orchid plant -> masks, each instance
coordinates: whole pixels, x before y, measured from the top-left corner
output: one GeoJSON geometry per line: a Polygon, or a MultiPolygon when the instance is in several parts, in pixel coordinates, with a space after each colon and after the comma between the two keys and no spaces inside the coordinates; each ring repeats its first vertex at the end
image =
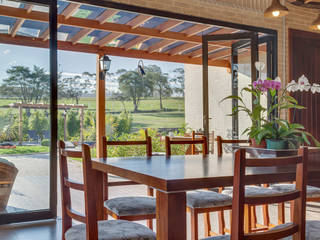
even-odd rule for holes
{"type": "Polygon", "coordinates": [[[304,107],[298,104],[297,100],[287,93],[299,90],[302,91],[307,91],[311,90],[313,93],[320,92],[320,85],[316,84],[310,85],[308,79],[304,76],[299,78],[298,82],[292,81],[286,86],[282,87],[281,79],[278,77],[274,79],[267,78],[263,79],[261,74],[266,65],[262,62],[256,62],[255,66],[259,73],[259,78],[251,84],[241,90],[239,96],[231,95],[221,100],[234,99],[238,101],[238,104],[232,110],[232,114],[228,115],[236,115],[240,112],[245,112],[250,118],[252,122],[251,126],[244,130],[242,134],[246,134],[258,145],[265,139],[270,139],[283,140],[287,141],[290,147],[294,147],[298,144],[310,143],[307,136],[310,136],[317,145],[320,144],[311,134],[305,131],[304,127],[300,124],[291,123],[274,115],[274,111],[279,111],[293,109],[304,109],[304,107]],[[244,93],[251,93],[254,99],[252,108],[244,103],[244,93]],[[268,109],[260,103],[262,96],[267,97],[269,94],[271,103],[268,109]]]}

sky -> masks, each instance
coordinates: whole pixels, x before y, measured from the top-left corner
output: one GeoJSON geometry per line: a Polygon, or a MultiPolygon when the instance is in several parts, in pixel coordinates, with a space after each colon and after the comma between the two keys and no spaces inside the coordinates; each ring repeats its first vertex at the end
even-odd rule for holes
{"type": "MultiPolygon", "coordinates": [[[[32,68],[35,65],[40,66],[49,72],[49,50],[47,49],[29,47],[4,44],[0,44],[0,83],[7,77],[6,70],[12,65],[24,65],[32,68]]],[[[58,51],[58,58],[59,72],[78,74],[85,72],[95,73],[96,69],[96,55],[94,54],[81,53],[68,51],[58,51]]],[[[111,62],[110,72],[115,72],[119,69],[123,68],[127,70],[136,70],[139,59],[110,56],[111,62]]],[[[151,64],[155,64],[161,67],[162,71],[170,74],[175,69],[179,67],[183,67],[183,64],[168,62],[145,60],[143,60],[145,66],[151,64]]]]}

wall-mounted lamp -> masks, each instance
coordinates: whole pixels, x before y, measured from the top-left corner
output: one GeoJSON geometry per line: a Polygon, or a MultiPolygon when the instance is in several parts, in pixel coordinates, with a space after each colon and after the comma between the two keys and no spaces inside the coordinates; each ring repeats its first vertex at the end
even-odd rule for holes
{"type": "Polygon", "coordinates": [[[271,6],[267,8],[264,13],[264,16],[270,18],[282,17],[288,15],[289,13],[289,12],[288,8],[281,4],[280,1],[281,0],[272,0],[271,6]]]}
{"type": "Polygon", "coordinates": [[[320,31],[320,13],[315,21],[312,21],[314,22],[310,25],[310,29],[315,30],[316,30],[320,31]]]}
{"type": "Polygon", "coordinates": [[[108,72],[110,70],[111,60],[107,55],[103,55],[103,57],[102,55],[99,61],[100,63],[100,70],[104,73],[108,72]]]}

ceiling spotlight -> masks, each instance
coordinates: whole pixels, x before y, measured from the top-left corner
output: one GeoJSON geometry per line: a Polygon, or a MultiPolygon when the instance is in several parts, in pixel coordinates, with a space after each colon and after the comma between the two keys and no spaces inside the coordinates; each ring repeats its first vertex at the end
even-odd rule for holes
{"type": "Polygon", "coordinates": [[[315,30],[316,30],[320,31],[320,13],[319,15],[315,21],[311,24],[310,29],[315,30]]]}
{"type": "Polygon", "coordinates": [[[272,0],[272,4],[265,10],[264,15],[265,17],[272,18],[281,17],[285,16],[289,14],[289,12],[288,8],[281,4],[280,1],[281,0],[272,0]]]}

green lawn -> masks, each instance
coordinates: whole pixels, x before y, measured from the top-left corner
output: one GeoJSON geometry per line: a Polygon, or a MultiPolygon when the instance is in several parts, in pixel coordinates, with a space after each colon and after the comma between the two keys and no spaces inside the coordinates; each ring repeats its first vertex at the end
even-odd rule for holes
{"type": "MultiPolygon", "coordinates": [[[[169,98],[163,100],[163,106],[166,110],[160,111],[159,99],[147,99],[141,100],[139,107],[139,112],[132,113],[133,121],[133,127],[136,128],[177,128],[182,127],[185,121],[184,118],[184,98],[169,98]]],[[[114,113],[119,113],[125,109],[130,112],[133,111],[133,105],[131,101],[126,101],[124,102],[107,99],[106,102],[106,110],[107,114],[114,113]]],[[[92,98],[81,98],[79,104],[87,105],[89,109],[94,111],[96,108],[96,100],[93,96],[92,98]]],[[[0,106],[7,105],[14,102],[20,102],[16,99],[0,99],[0,106]]],[[[75,101],[68,99],[59,99],[59,104],[75,104],[75,101]]],[[[6,111],[8,110],[0,107],[0,112],[6,111]]],[[[11,111],[18,113],[18,109],[12,109],[11,111]]]]}
{"type": "Polygon", "coordinates": [[[23,154],[40,153],[49,152],[49,147],[43,146],[18,146],[14,149],[0,149],[0,155],[11,154],[23,154]]]}

